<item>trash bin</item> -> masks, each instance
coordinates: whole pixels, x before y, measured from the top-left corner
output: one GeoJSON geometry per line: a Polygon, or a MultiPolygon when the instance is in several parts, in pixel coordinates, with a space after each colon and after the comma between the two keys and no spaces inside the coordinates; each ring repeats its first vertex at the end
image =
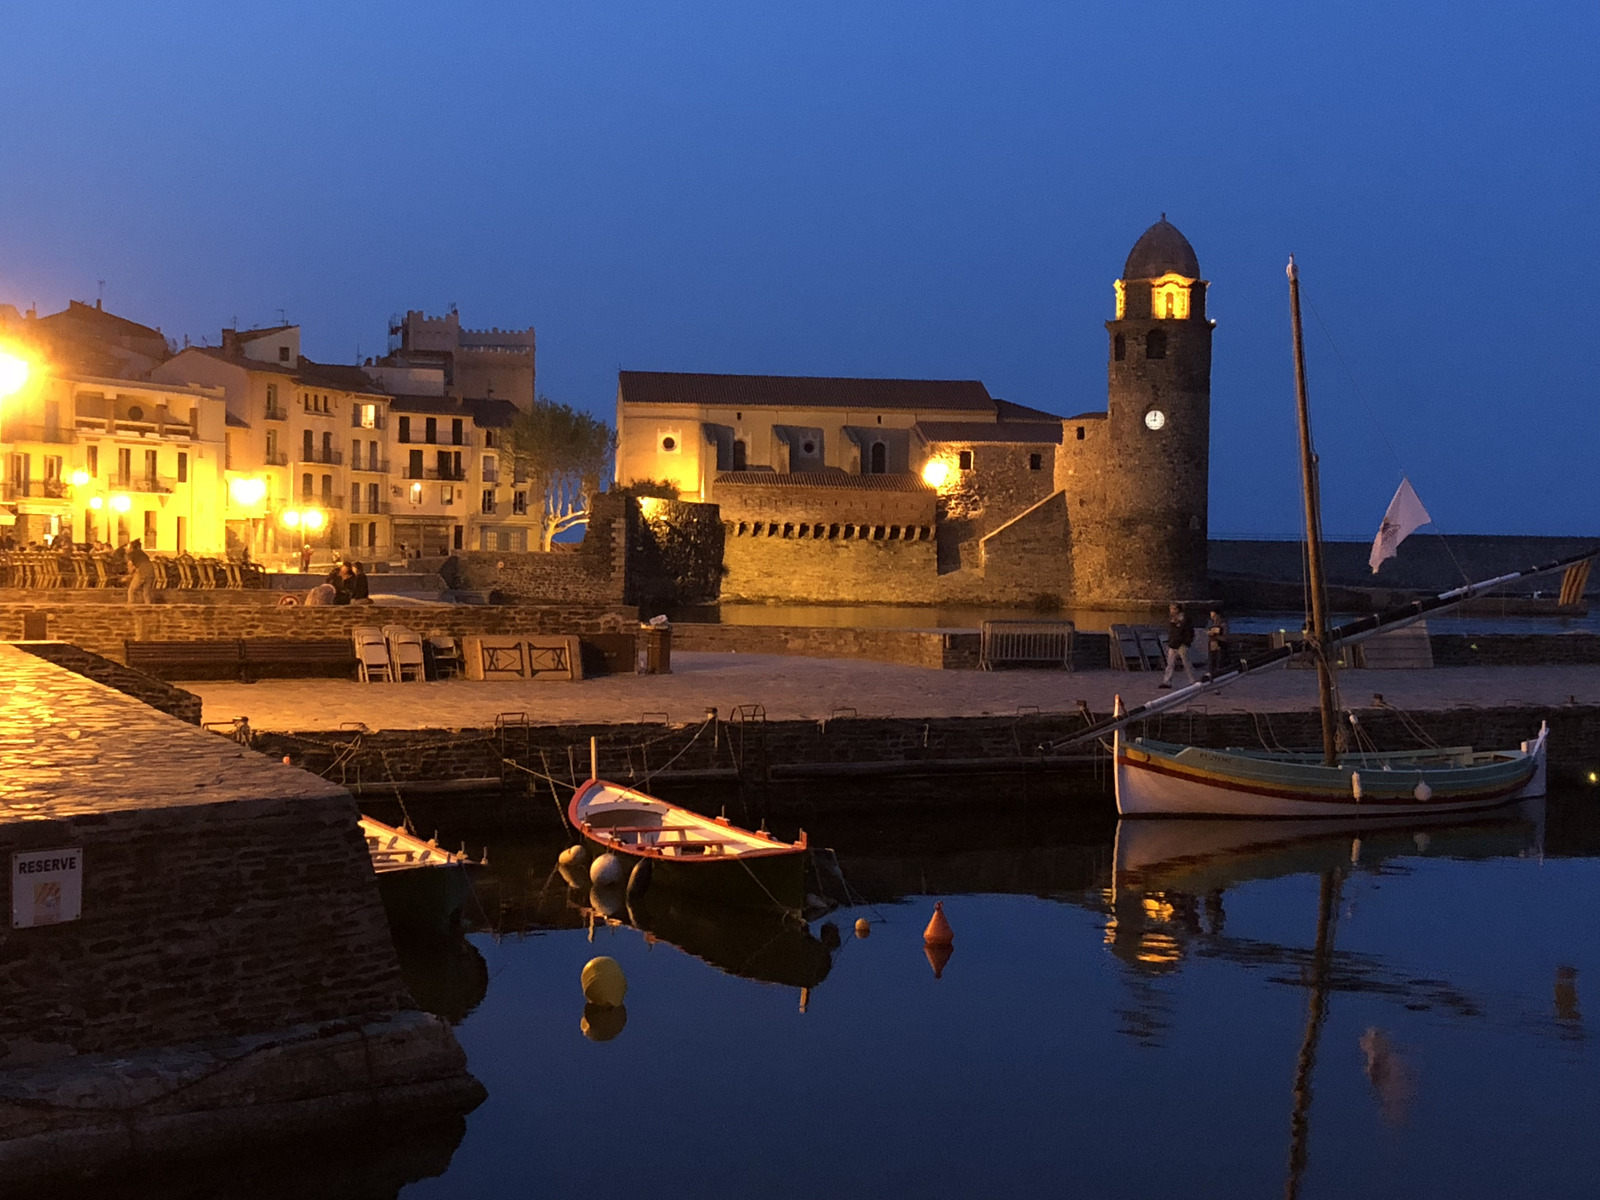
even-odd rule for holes
{"type": "Polygon", "coordinates": [[[671,626],[645,624],[640,627],[638,635],[638,672],[644,674],[670,674],[671,626]]]}

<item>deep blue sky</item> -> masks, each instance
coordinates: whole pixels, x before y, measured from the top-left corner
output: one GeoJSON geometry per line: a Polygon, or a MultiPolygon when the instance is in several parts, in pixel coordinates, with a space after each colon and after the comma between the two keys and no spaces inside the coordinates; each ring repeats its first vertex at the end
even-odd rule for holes
{"type": "Polygon", "coordinates": [[[301,322],[309,355],[339,362],[382,350],[390,313],[457,303],[468,325],[536,325],[542,392],[609,414],[617,368],[981,378],[995,395],[1067,414],[1103,406],[1111,286],[1135,237],[1164,210],[1197,247],[1217,324],[1213,386],[1212,531],[1292,535],[1299,524],[1283,263],[1289,251],[1366,400],[1361,400],[1313,316],[1308,351],[1330,534],[1371,535],[1404,467],[1445,532],[1590,533],[1599,525],[1596,245],[1600,108],[1593,76],[1600,10],[1592,1],[1513,5],[1464,1],[1322,5],[1154,3],[523,3],[93,4],[8,5],[0,132],[0,300],[52,310],[104,287],[109,309],[198,339],[229,323],[301,322]]]}

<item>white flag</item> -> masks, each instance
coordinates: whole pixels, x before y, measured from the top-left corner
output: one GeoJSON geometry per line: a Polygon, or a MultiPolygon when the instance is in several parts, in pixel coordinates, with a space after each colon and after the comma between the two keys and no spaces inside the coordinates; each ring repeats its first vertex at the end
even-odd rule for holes
{"type": "Polygon", "coordinates": [[[1369,564],[1373,573],[1377,574],[1382,563],[1397,554],[1399,544],[1418,528],[1431,522],[1431,518],[1407,479],[1403,479],[1386,512],[1372,547],[1369,564]]]}

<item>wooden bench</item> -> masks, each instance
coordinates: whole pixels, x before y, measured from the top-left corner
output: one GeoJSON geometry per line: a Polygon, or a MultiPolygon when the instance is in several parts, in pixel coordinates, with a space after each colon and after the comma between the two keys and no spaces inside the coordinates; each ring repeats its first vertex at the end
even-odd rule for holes
{"type": "Polygon", "coordinates": [[[309,640],[266,638],[241,639],[201,639],[182,641],[125,641],[125,661],[128,666],[163,679],[236,679],[245,683],[264,677],[301,677],[311,675],[350,675],[355,667],[353,644],[345,640],[309,640]]]}
{"type": "Polygon", "coordinates": [[[127,666],[164,679],[210,679],[241,678],[244,660],[241,639],[218,639],[214,640],[160,641],[139,641],[129,640],[125,642],[125,661],[127,666]]]}

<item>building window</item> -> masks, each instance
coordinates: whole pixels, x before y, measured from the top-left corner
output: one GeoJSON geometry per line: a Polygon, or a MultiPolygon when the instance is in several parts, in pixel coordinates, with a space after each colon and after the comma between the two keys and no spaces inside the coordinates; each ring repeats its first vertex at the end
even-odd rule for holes
{"type": "Polygon", "coordinates": [[[443,485],[440,491],[440,503],[447,506],[452,504],[454,496],[454,488],[448,485],[443,485]]]}
{"type": "Polygon", "coordinates": [[[1146,355],[1148,359],[1164,359],[1167,351],[1167,336],[1164,331],[1157,329],[1152,331],[1147,335],[1146,344],[1146,355]]]}
{"type": "Polygon", "coordinates": [[[464,444],[464,425],[462,419],[452,419],[452,444],[456,445],[460,445],[464,444]]]}
{"type": "Polygon", "coordinates": [[[401,416],[398,421],[398,441],[401,443],[409,443],[411,440],[410,418],[407,416],[401,416]]]}
{"type": "Polygon", "coordinates": [[[524,515],[527,511],[527,491],[518,490],[513,493],[512,506],[512,513],[518,515],[524,515]]]}
{"type": "Polygon", "coordinates": [[[464,527],[460,525],[455,525],[453,533],[453,549],[458,551],[463,549],[464,539],[464,527]]]}
{"type": "Polygon", "coordinates": [[[177,455],[176,468],[176,480],[180,483],[184,483],[188,481],[188,453],[179,451],[177,455]]]}
{"type": "Polygon", "coordinates": [[[302,461],[314,461],[314,435],[312,430],[308,428],[303,430],[302,443],[302,461]]]}
{"type": "Polygon", "coordinates": [[[1076,440],[1080,441],[1085,440],[1085,428],[1079,425],[1076,429],[1076,440]]]}
{"type": "Polygon", "coordinates": [[[362,428],[372,429],[377,427],[377,406],[373,404],[365,404],[360,406],[360,419],[362,428]]]}
{"type": "Polygon", "coordinates": [[[1038,453],[1030,453],[1029,458],[1029,471],[1038,471],[1042,469],[1042,454],[1038,453]]]}
{"type": "Polygon", "coordinates": [[[481,501],[481,512],[485,514],[493,514],[496,508],[495,497],[495,489],[491,488],[483,489],[481,501]]]}
{"type": "Polygon", "coordinates": [[[367,545],[369,549],[377,546],[377,535],[378,527],[376,522],[367,524],[367,545]]]}
{"type": "Polygon", "coordinates": [[[312,474],[307,473],[302,475],[302,485],[301,492],[303,501],[308,502],[312,500],[314,496],[314,478],[312,474]]]}
{"type": "Polygon", "coordinates": [[[870,453],[870,470],[872,474],[881,474],[886,473],[887,467],[886,463],[887,453],[886,445],[881,442],[873,442],[870,453]]]}
{"type": "Polygon", "coordinates": [[[289,362],[290,356],[290,347],[286,345],[278,347],[278,357],[279,361],[285,363],[289,362]]]}
{"type": "Polygon", "coordinates": [[[746,441],[737,438],[732,444],[732,471],[743,471],[747,469],[748,452],[746,441]]]}
{"type": "Polygon", "coordinates": [[[333,480],[331,475],[323,475],[321,478],[321,491],[322,503],[324,507],[332,507],[333,503],[333,480]]]}
{"type": "Polygon", "coordinates": [[[437,444],[437,419],[433,417],[425,417],[424,439],[427,444],[437,444]]]}
{"type": "Polygon", "coordinates": [[[360,470],[362,466],[361,440],[357,438],[353,438],[351,442],[352,452],[350,465],[353,470],[360,470]]]}
{"type": "Polygon", "coordinates": [[[146,450],[144,456],[144,475],[145,481],[153,490],[158,477],[158,452],[154,450],[146,450]]]}
{"type": "Polygon", "coordinates": [[[321,461],[332,464],[333,460],[333,446],[332,442],[333,436],[330,431],[325,431],[322,435],[322,456],[321,461]]]}
{"type": "Polygon", "coordinates": [[[144,526],[143,539],[143,547],[148,550],[157,548],[157,513],[153,510],[146,510],[143,515],[144,526]]]}
{"type": "Polygon", "coordinates": [[[421,483],[414,483],[410,485],[409,494],[409,499],[411,504],[419,506],[422,501],[422,493],[423,489],[421,483]]]}
{"type": "Polygon", "coordinates": [[[958,452],[958,468],[962,471],[969,471],[973,469],[973,452],[970,450],[962,450],[958,452]]]}
{"type": "Polygon", "coordinates": [[[276,384],[268,384],[266,388],[266,406],[269,412],[275,411],[277,407],[278,389],[276,384]]]}
{"type": "Polygon", "coordinates": [[[493,448],[496,446],[495,431],[491,429],[484,429],[484,444],[485,448],[493,448]]]}
{"type": "Polygon", "coordinates": [[[1121,333],[1116,333],[1113,339],[1113,359],[1118,362],[1125,361],[1126,355],[1126,340],[1125,335],[1121,333]]]}
{"type": "Polygon", "coordinates": [[[367,485],[367,513],[376,514],[380,512],[380,488],[378,484],[374,483],[367,485]]]}
{"type": "Polygon", "coordinates": [[[678,445],[676,438],[671,435],[666,435],[661,438],[661,451],[669,453],[676,452],[678,445]]]}
{"type": "Polygon", "coordinates": [[[86,450],[86,458],[87,472],[92,477],[98,477],[98,444],[90,444],[86,450]]]}
{"type": "Polygon", "coordinates": [[[424,475],[424,452],[418,448],[408,451],[408,458],[407,477],[413,479],[421,479],[424,475]]]}

